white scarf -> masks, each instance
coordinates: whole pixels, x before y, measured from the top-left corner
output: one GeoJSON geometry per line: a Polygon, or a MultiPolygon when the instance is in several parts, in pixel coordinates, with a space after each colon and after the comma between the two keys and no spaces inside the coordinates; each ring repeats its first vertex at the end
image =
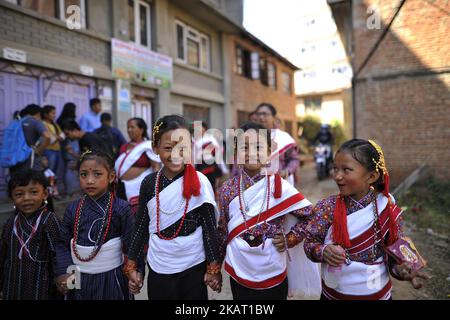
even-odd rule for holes
{"type": "MultiPolygon", "coordinates": [[[[202,228],[198,228],[195,232],[187,236],[180,236],[170,240],[166,240],[159,238],[157,234],[156,215],[156,199],[154,196],[147,204],[150,219],[149,228],[150,236],[147,257],[148,262],[153,271],[162,274],[172,274],[184,271],[204,261],[205,259],[205,253],[202,228]]],[[[183,187],[184,177],[181,177],[162,190],[159,195],[162,210],[172,214],[165,214],[160,211],[160,230],[163,230],[172,225],[182,218],[184,212],[185,204],[182,193],[183,187]]],[[[213,205],[217,224],[219,216],[211,184],[205,176],[197,171],[201,186],[200,196],[193,196],[190,198],[187,212],[191,211],[205,203],[209,203],[213,205]]]]}
{"type": "MultiPolygon", "coordinates": [[[[122,244],[121,237],[116,238],[112,239],[102,245],[102,246],[96,257],[92,260],[88,262],[84,262],[77,259],[72,248],[73,240],[72,238],[70,242],[71,246],[71,254],[73,262],[79,267],[82,273],[91,274],[97,274],[107,272],[115,269],[123,264],[122,244]]],[[[77,244],[76,246],[79,254],[83,257],[87,257],[91,253],[94,248],[93,246],[82,246],[77,244]]]]}

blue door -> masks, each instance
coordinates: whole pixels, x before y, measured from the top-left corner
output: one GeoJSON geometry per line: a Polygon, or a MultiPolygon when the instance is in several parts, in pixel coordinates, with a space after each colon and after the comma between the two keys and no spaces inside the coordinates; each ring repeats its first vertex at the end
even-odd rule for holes
{"type": "MultiPolygon", "coordinates": [[[[36,78],[0,72],[0,145],[3,140],[3,132],[12,119],[15,111],[20,110],[29,104],[34,103],[38,104],[38,81],[36,78]]],[[[0,198],[6,197],[5,188],[7,171],[0,167],[0,198]]]]}
{"type": "Polygon", "coordinates": [[[77,119],[79,120],[81,116],[89,110],[89,86],[80,85],[57,81],[51,83],[45,79],[44,84],[44,88],[51,86],[47,93],[46,97],[44,97],[44,104],[48,104],[56,106],[57,111],[57,116],[59,116],[62,110],[65,103],[69,102],[73,102],[77,106],[76,111],[77,119]]]}

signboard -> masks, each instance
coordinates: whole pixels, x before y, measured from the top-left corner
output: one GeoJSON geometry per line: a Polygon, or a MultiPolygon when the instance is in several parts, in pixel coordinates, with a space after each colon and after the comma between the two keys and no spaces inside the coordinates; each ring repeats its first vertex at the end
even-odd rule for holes
{"type": "Polygon", "coordinates": [[[80,70],[83,75],[90,76],[94,76],[94,68],[90,66],[86,65],[81,65],[80,68],[80,70]]]}
{"type": "Polygon", "coordinates": [[[131,114],[131,85],[129,81],[125,80],[119,80],[115,83],[117,83],[117,89],[119,105],[119,111],[129,113],[131,114]]]}
{"type": "Polygon", "coordinates": [[[6,59],[19,62],[26,63],[27,61],[27,55],[25,51],[20,50],[7,47],[6,46],[3,50],[3,57],[6,59]]]}
{"type": "Polygon", "coordinates": [[[173,61],[171,57],[146,49],[135,44],[121,41],[116,39],[112,39],[112,70],[114,78],[127,80],[142,84],[158,86],[167,89],[171,88],[172,78],[173,61]]]}

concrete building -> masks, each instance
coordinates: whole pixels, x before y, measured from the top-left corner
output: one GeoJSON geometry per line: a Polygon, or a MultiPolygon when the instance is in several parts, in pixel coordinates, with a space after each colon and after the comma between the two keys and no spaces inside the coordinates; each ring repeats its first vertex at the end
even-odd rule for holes
{"type": "MultiPolygon", "coordinates": [[[[243,0],[70,0],[0,0],[0,142],[3,130],[11,120],[14,112],[31,103],[56,105],[58,117],[65,102],[75,102],[78,117],[89,110],[89,98],[98,97],[103,101],[103,110],[112,113],[115,125],[126,134],[126,121],[133,116],[143,117],[150,126],[160,116],[176,113],[184,115],[189,121],[198,120],[206,121],[211,127],[224,129],[237,124],[237,110],[249,111],[267,96],[255,96],[253,101],[243,98],[247,105],[243,106],[236,104],[242,97],[232,100],[237,85],[234,74],[236,41],[241,38],[246,39],[241,46],[269,55],[268,59],[277,63],[277,77],[284,77],[283,72],[289,73],[293,66],[242,28],[243,0]]],[[[293,104],[267,98],[282,110],[294,108],[293,104]]],[[[5,170],[0,170],[0,195],[4,195],[5,170]]],[[[292,111],[282,111],[282,117],[287,120],[293,115],[292,111]]],[[[293,87],[292,78],[289,74],[289,87],[293,87]]],[[[259,90],[266,87],[261,85],[252,89],[259,90]]],[[[278,89],[282,90],[280,79],[278,89]]]]}
{"type": "MultiPolygon", "coordinates": [[[[0,0],[0,136],[2,136],[3,130],[12,119],[14,111],[21,109],[29,103],[56,105],[58,116],[64,103],[71,101],[77,104],[77,117],[89,110],[89,99],[98,96],[102,98],[105,111],[111,111],[113,103],[112,89],[114,85],[110,70],[111,58],[110,51],[111,25],[110,14],[105,14],[105,9],[109,9],[105,0],[95,1],[36,1],[0,0]],[[65,20],[68,6],[76,3],[81,8],[78,30],[70,30],[65,20]],[[103,15],[105,19],[96,19],[103,15]]],[[[4,194],[5,170],[0,169],[0,194],[4,194]]]]}
{"type": "Polygon", "coordinates": [[[428,1],[412,0],[407,1],[381,0],[330,1],[335,16],[342,20],[340,32],[343,38],[349,39],[348,54],[354,57],[352,62],[355,72],[353,83],[353,114],[355,122],[354,137],[376,139],[385,150],[387,165],[390,170],[394,184],[398,183],[423,164],[428,165],[435,176],[441,179],[450,179],[448,167],[450,160],[450,62],[448,32],[450,25],[450,3],[445,0],[428,1]]]}
{"type": "Polygon", "coordinates": [[[351,103],[351,87],[352,69],[345,50],[345,39],[340,38],[336,24],[341,21],[335,21],[330,8],[325,0],[312,1],[302,1],[303,10],[299,15],[300,32],[297,36],[296,41],[300,42],[299,52],[292,56],[292,61],[302,69],[295,74],[295,90],[297,97],[297,105],[296,112],[298,117],[302,118],[308,115],[317,116],[325,124],[339,123],[343,125],[348,137],[352,134],[351,103]]]}

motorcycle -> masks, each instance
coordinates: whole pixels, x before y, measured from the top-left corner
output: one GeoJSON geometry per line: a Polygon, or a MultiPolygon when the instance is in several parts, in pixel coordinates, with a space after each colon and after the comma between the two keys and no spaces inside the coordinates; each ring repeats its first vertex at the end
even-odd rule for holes
{"type": "Polygon", "coordinates": [[[331,147],[327,144],[320,143],[316,145],[315,149],[314,160],[315,158],[316,169],[318,180],[321,180],[329,176],[329,171],[331,155],[331,147]]]}

